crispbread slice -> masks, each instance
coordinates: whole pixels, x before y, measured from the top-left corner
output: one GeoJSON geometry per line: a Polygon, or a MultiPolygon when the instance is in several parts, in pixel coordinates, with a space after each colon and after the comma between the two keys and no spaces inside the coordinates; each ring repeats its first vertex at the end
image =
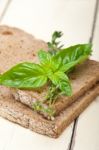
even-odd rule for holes
{"type": "Polygon", "coordinates": [[[28,128],[38,133],[46,135],[50,137],[57,138],[68,125],[78,116],[79,116],[82,111],[95,99],[98,94],[99,96],[99,84],[97,84],[87,92],[74,103],[69,107],[63,111],[56,117],[54,121],[50,121],[44,118],[39,114],[38,114],[25,105],[13,99],[13,98],[8,88],[2,86],[0,89],[1,90],[0,97],[0,116],[1,116],[24,127],[28,128]]]}

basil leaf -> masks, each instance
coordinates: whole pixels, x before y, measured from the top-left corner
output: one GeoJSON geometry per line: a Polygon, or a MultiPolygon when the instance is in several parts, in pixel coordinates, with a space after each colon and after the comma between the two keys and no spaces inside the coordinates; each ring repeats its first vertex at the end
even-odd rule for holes
{"type": "Polygon", "coordinates": [[[64,64],[60,67],[60,71],[67,72],[68,72],[74,67],[78,64],[82,63],[82,62],[88,58],[88,55],[86,55],[79,57],[77,60],[73,61],[69,62],[71,63],[64,64]]]}
{"type": "Polygon", "coordinates": [[[26,62],[25,63],[21,63],[15,66],[0,76],[0,84],[3,85],[11,87],[20,88],[28,89],[37,88],[43,86],[45,83],[46,85],[47,80],[47,76],[46,76],[44,71],[42,67],[40,65],[32,63],[26,62]]]}
{"type": "Polygon", "coordinates": [[[51,59],[52,57],[50,53],[43,50],[41,50],[38,52],[38,56],[41,64],[47,64],[51,62],[51,59]]]}
{"type": "Polygon", "coordinates": [[[72,46],[68,48],[64,49],[60,51],[55,55],[53,59],[58,59],[60,57],[62,58],[62,62],[61,71],[65,71],[63,72],[67,71],[78,64],[81,63],[88,58],[92,51],[91,49],[92,45],[90,44],[81,44],[73,46],[72,46]]]}
{"type": "Polygon", "coordinates": [[[60,68],[62,65],[62,58],[60,57],[56,58],[58,59],[53,59],[53,56],[51,62],[52,67],[52,71],[55,72],[60,69],[60,68]]]}
{"type": "Polygon", "coordinates": [[[62,92],[68,96],[71,96],[72,92],[72,90],[70,82],[66,74],[60,71],[58,71],[53,74],[49,76],[49,77],[53,84],[57,86],[62,92]]]}
{"type": "Polygon", "coordinates": [[[80,45],[76,45],[66,48],[67,49],[62,49],[62,50],[58,52],[56,56],[54,56],[55,58],[62,57],[64,65],[66,63],[68,63],[72,61],[77,60],[80,56],[87,55],[89,56],[91,54],[92,50],[91,49],[92,45],[90,44],[78,44],[80,45]]]}
{"type": "Polygon", "coordinates": [[[52,71],[55,72],[61,65],[62,60],[60,56],[58,59],[53,59],[53,57],[50,53],[43,50],[40,50],[38,53],[39,58],[41,65],[44,69],[46,73],[48,73],[52,71]]]}

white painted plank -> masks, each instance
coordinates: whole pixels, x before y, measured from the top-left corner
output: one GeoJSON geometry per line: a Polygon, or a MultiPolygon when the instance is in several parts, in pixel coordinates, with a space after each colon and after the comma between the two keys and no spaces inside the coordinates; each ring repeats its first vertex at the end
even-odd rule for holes
{"type": "Polygon", "coordinates": [[[60,137],[61,138],[55,139],[53,139],[36,133],[28,130],[28,129],[22,127],[16,124],[10,122],[0,117],[0,150],[23,150],[21,149],[27,150],[29,148],[30,150],[34,149],[39,150],[46,150],[46,146],[47,148],[47,150],[54,150],[58,148],[60,150],[61,147],[63,149],[61,150],[65,150],[69,143],[71,134],[72,134],[72,130],[73,124],[70,125],[60,137]],[[51,148],[50,146],[51,144],[51,148]]]}
{"type": "MultiPolygon", "coordinates": [[[[93,15],[95,3],[95,1],[93,0],[44,0],[20,0],[13,0],[2,22],[2,24],[8,24],[12,26],[16,26],[34,34],[37,37],[45,40],[48,41],[53,30],[62,30],[64,33],[63,42],[65,41],[66,45],[71,45],[69,44],[88,42],[89,37],[90,37],[92,21],[93,21],[93,15]]],[[[17,125],[14,125],[14,130],[13,137],[9,142],[6,147],[5,150],[19,150],[23,149],[26,150],[29,148],[30,150],[34,149],[39,150],[50,150],[48,149],[55,150],[61,150],[59,149],[65,150],[67,149],[70,141],[72,131],[72,127],[72,123],[58,139],[52,139],[35,133],[25,129],[17,125]]],[[[10,133],[6,132],[6,136],[10,133]]],[[[9,123],[5,123],[6,125],[9,123]]],[[[13,132],[13,128],[12,130],[11,132],[13,132]]],[[[1,135],[0,138],[2,138],[1,135]]]]}
{"type": "Polygon", "coordinates": [[[4,14],[5,10],[6,9],[8,4],[9,4],[11,0],[0,0],[0,22],[4,14]]]}
{"type": "MultiPolygon", "coordinates": [[[[14,125],[6,120],[1,118],[0,116],[0,150],[4,150],[8,144],[11,139],[13,135],[13,129],[14,125]]],[[[10,0],[0,0],[0,21],[1,21],[4,14],[6,10],[7,6],[10,2],[10,0]]]]}
{"type": "Polygon", "coordinates": [[[13,2],[11,3],[7,13],[4,18],[2,23],[4,24],[8,24],[12,26],[16,26],[21,28],[29,32],[34,34],[36,36],[47,41],[50,39],[51,33],[55,30],[59,30],[63,31],[64,35],[63,39],[65,42],[65,44],[70,45],[70,44],[87,42],[90,36],[91,32],[92,19],[93,15],[95,0],[24,0],[13,0],[13,2]]]}
{"type": "Polygon", "coordinates": [[[9,0],[0,0],[0,17],[4,9],[6,4],[8,1],[9,0]]]}
{"type": "Polygon", "coordinates": [[[13,136],[13,135],[14,131],[13,133],[14,129],[14,125],[6,120],[1,118],[0,116],[0,150],[5,150],[6,147],[9,143],[13,136]]]}
{"type": "Polygon", "coordinates": [[[14,128],[16,132],[14,132],[14,137],[13,135],[12,141],[11,139],[5,150],[29,150],[27,149],[32,150],[47,150],[45,149],[50,150],[50,149],[53,150],[66,150],[69,143],[70,137],[72,130],[71,131],[72,127],[73,126],[68,126],[70,127],[66,130],[65,131],[60,137],[61,138],[55,139],[53,139],[42,135],[36,134],[36,133],[23,128],[17,125],[15,125],[15,128],[14,128]]]}
{"type": "MultiPolygon", "coordinates": [[[[99,96],[91,105],[80,117],[78,123],[76,135],[75,142],[74,150],[99,150],[99,96]]],[[[93,43],[93,47],[94,49],[92,58],[99,61],[99,11],[98,13],[98,18],[96,26],[95,35],[93,43]]]]}
{"type": "Polygon", "coordinates": [[[84,112],[79,118],[76,131],[76,135],[75,139],[74,148],[73,150],[99,150],[99,114],[98,116],[99,112],[99,98],[97,98],[97,100],[92,103],[84,112]]]}

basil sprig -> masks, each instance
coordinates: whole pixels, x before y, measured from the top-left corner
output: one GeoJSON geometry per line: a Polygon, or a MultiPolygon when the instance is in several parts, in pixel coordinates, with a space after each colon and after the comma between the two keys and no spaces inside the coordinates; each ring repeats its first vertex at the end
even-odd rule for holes
{"type": "MultiPolygon", "coordinates": [[[[76,65],[81,63],[87,59],[90,55],[92,51],[91,49],[92,45],[90,44],[78,44],[80,45],[76,45],[66,48],[57,51],[56,50],[54,55],[49,52],[50,51],[47,52],[43,50],[38,51],[38,55],[40,62],[39,64],[32,63],[28,62],[24,62],[16,65],[6,72],[0,75],[0,84],[3,85],[10,87],[18,88],[23,89],[35,89],[44,86],[49,80],[56,88],[60,89],[61,92],[68,96],[69,96],[72,94],[72,90],[71,86],[70,81],[67,75],[70,70],[76,66],[76,65]]],[[[56,37],[57,33],[59,38],[61,36],[61,32],[58,34],[56,31],[54,35],[53,33],[52,43],[50,43],[50,44],[54,43],[54,47],[56,44],[56,48],[58,44],[56,41],[56,37]]]]}
{"type": "Polygon", "coordinates": [[[46,74],[48,78],[49,79],[50,79],[52,83],[56,86],[65,94],[69,96],[72,94],[72,91],[69,79],[65,73],[64,72],[66,71],[61,71],[61,67],[60,66],[62,65],[62,61],[61,57],[56,58],[58,59],[53,59],[55,58],[51,56],[51,54],[42,50],[40,51],[39,52],[39,60],[40,58],[41,65],[45,70],[46,74]]]}

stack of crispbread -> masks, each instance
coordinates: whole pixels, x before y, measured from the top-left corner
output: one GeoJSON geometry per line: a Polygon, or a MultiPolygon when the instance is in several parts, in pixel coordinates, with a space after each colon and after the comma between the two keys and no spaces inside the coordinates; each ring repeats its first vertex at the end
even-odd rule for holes
{"type": "MultiPolygon", "coordinates": [[[[12,89],[2,86],[0,86],[0,114],[1,116],[32,130],[41,134],[47,135],[54,138],[58,137],[67,126],[78,116],[79,116],[82,111],[99,95],[99,63],[95,61],[91,60],[87,60],[87,61],[80,65],[76,67],[76,68],[70,75],[71,82],[73,91],[73,95],[71,97],[63,96],[58,97],[57,101],[52,106],[52,107],[55,111],[55,113],[54,120],[49,120],[42,115],[38,113],[32,109],[32,102],[33,98],[37,99],[41,99],[45,96],[47,87],[44,87],[38,91],[34,90],[26,90],[12,89]]],[[[2,73],[6,71],[16,64],[22,62],[26,61],[38,63],[37,53],[39,49],[42,49],[47,50],[47,45],[44,41],[36,39],[31,35],[19,29],[6,26],[0,26],[0,73],[2,73]]]]}

